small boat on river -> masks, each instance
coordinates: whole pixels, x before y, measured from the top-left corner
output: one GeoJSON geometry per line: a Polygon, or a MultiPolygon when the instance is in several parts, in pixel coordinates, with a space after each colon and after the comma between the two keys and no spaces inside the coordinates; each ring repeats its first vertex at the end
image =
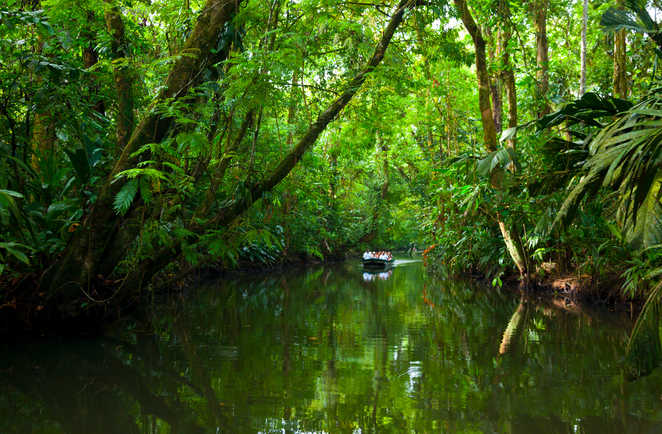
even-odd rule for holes
{"type": "Polygon", "coordinates": [[[362,260],[363,268],[367,270],[386,270],[390,268],[393,264],[394,260],[390,252],[381,252],[377,254],[373,252],[364,252],[362,260]]]}

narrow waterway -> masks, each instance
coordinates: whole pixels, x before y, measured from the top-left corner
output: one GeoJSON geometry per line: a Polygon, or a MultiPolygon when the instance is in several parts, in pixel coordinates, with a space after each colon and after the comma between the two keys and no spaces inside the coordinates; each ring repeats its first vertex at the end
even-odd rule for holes
{"type": "Polygon", "coordinates": [[[0,366],[0,433],[231,433],[360,432],[637,433],[662,431],[662,372],[641,348],[638,356],[624,357],[630,325],[628,316],[522,299],[511,291],[471,287],[468,283],[437,280],[426,275],[420,262],[399,260],[394,268],[382,274],[364,273],[356,263],[296,270],[214,282],[173,297],[140,320],[129,319],[115,326],[104,339],[48,339],[4,345],[0,366]]]}

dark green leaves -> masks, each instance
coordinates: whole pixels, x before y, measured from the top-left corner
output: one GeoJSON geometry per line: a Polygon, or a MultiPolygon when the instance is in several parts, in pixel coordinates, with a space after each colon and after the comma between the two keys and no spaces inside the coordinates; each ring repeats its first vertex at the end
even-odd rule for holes
{"type": "Polygon", "coordinates": [[[539,130],[550,128],[566,122],[568,126],[580,123],[600,128],[603,127],[600,118],[616,115],[627,110],[632,107],[632,103],[626,100],[610,97],[604,97],[594,93],[588,92],[579,99],[568,104],[559,110],[542,117],[536,121],[536,125],[539,130]]]}

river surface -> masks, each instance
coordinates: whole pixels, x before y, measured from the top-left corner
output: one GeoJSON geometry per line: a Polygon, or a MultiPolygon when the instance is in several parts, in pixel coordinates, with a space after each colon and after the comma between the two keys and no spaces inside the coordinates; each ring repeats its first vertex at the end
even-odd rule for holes
{"type": "Polygon", "coordinates": [[[523,300],[513,291],[473,287],[471,283],[441,281],[426,275],[419,261],[397,261],[395,268],[384,274],[366,274],[354,263],[220,280],[175,295],[138,319],[128,319],[114,326],[103,339],[46,339],[2,345],[0,365],[0,433],[330,433],[409,432],[432,433],[662,433],[662,374],[643,344],[626,358],[625,350],[631,325],[628,317],[594,309],[588,312],[570,304],[523,300]]]}

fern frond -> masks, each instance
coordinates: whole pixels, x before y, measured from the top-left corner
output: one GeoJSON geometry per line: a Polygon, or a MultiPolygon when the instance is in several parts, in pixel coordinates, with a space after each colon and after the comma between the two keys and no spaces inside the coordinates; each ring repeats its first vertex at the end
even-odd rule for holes
{"type": "Polygon", "coordinates": [[[132,179],[126,183],[117,194],[114,200],[113,206],[115,211],[119,214],[124,215],[131,205],[135,197],[138,190],[138,179],[132,179]]]}

